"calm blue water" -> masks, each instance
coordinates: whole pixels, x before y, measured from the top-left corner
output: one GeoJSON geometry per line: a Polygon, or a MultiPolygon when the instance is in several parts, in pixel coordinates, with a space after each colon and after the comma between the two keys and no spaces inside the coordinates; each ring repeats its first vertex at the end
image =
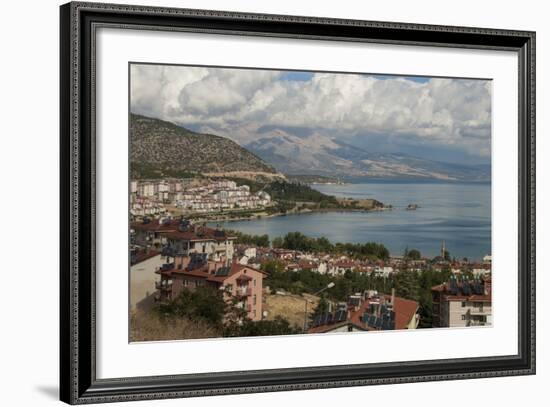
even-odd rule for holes
{"type": "Polygon", "coordinates": [[[479,259],[491,252],[491,184],[396,183],[362,183],[343,185],[315,185],[314,188],[324,193],[341,197],[362,198],[373,198],[395,207],[392,211],[363,213],[359,212],[335,212],[291,215],[255,220],[227,222],[221,226],[252,234],[267,234],[272,238],[296,231],[315,237],[326,236],[331,242],[348,242],[361,243],[372,241],[385,244],[392,254],[400,255],[406,247],[420,250],[423,255],[434,256],[438,254],[443,240],[452,257],[479,259]],[[406,211],[405,207],[410,203],[418,204],[420,208],[414,211],[406,211]]]}

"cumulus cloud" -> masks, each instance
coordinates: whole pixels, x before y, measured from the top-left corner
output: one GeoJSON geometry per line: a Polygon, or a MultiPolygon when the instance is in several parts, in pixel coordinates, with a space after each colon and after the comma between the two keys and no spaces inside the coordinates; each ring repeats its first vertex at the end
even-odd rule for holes
{"type": "Polygon", "coordinates": [[[313,129],[317,132],[355,140],[362,135],[373,135],[394,140],[398,143],[406,143],[444,146],[480,156],[490,156],[491,118],[491,81],[435,78],[420,82],[404,77],[384,77],[368,75],[316,73],[306,80],[289,80],[282,71],[228,69],[176,66],[133,65],[131,73],[131,111],[226,135],[244,144],[251,139],[262,135],[257,131],[265,126],[313,129]]]}

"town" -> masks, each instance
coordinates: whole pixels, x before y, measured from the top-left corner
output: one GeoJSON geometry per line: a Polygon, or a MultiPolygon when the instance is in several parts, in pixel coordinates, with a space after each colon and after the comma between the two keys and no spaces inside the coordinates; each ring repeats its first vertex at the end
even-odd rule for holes
{"type": "MultiPolygon", "coordinates": [[[[194,307],[192,312],[184,309],[182,297],[209,291],[213,297],[206,298],[208,305],[220,299],[222,310],[216,326],[223,327],[206,334],[199,329],[195,336],[184,334],[180,339],[208,336],[233,336],[390,330],[438,327],[460,327],[492,325],[491,296],[491,258],[488,254],[481,262],[452,258],[442,241],[439,256],[432,258],[422,257],[418,250],[407,250],[401,255],[392,255],[381,245],[370,243],[364,245],[332,244],[324,239],[308,238],[297,232],[275,239],[253,237],[192,222],[187,217],[161,216],[154,218],[142,216],[131,222],[131,244],[130,253],[131,273],[130,302],[133,313],[151,312],[161,309],[165,316],[176,312],[193,320],[193,312],[203,312],[194,307]]],[[[243,202],[251,198],[246,188],[237,188],[234,182],[230,181],[193,187],[203,195],[192,202],[213,199],[219,203],[230,198],[242,198],[243,202]]],[[[189,205],[188,192],[182,185],[179,191],[167,184],[166,196],[177,196],[176,201],[189,205]]],[[[145,190],[147,183],[137,183],[136,195],[156,194],[145,190]]],[[[138,339],[148,340],[142,329],[138,339]]],[[[260,200],[269,202],[269,197],[256,195],[260,200]]]]}
{"type": "Polygon", "coordinates": [[[236,182],[229,180],[215,180],[191,178],[192,179],[137,180],[132,180],[130,184],[130,215],[135,216],[151,216],[169,213],[201,214],[244,209],[252,210],[264,208],[271,205],[271,197],[267,192],[259,191],[253,194],[248,185],[237,186],[236,182]]]}

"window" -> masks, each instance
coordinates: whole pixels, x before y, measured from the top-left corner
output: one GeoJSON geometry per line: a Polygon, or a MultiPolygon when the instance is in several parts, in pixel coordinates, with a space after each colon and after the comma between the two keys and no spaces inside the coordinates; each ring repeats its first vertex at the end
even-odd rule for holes
{"type": "Polygon", "coordinates": [[[462,315],[461,318],[463,321],[466,320],[466,315],[462,315]]]}
{"type": "Polygon", "coordinates": [[[462,301],[461,307],[463,308],[466,307],[466,301],[462,301]]]}
{"type": "Polygon", "coordinates": [[[256,279],[254,279],[253,282],[253,286],[256,287],[256,279]]]}
{"type": "Polygon", "coordinates": [[[256,305],[257,300],[257,296],[255,294],[253,297],[253,305],[256,305]]]}

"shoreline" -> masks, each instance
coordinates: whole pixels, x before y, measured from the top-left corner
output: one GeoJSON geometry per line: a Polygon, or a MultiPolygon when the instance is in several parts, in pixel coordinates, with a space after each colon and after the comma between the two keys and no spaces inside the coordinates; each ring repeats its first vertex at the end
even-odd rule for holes
{"type": "Polygon", "coordinates": [[[312,209],[303,209],[284,212],[279,212],[271,214],[248,216],[232,217],[212,218],[208,219],[198,218],[199,221],[210,222],[232,222],[273,218],[283,216],[301,215],[305,214],[324,213],[351,212],[364,212],[364,213],[392,211],[393,207],[385,207],[383,208],[364,209],[352,208],[334,208],[312,209]]]}

